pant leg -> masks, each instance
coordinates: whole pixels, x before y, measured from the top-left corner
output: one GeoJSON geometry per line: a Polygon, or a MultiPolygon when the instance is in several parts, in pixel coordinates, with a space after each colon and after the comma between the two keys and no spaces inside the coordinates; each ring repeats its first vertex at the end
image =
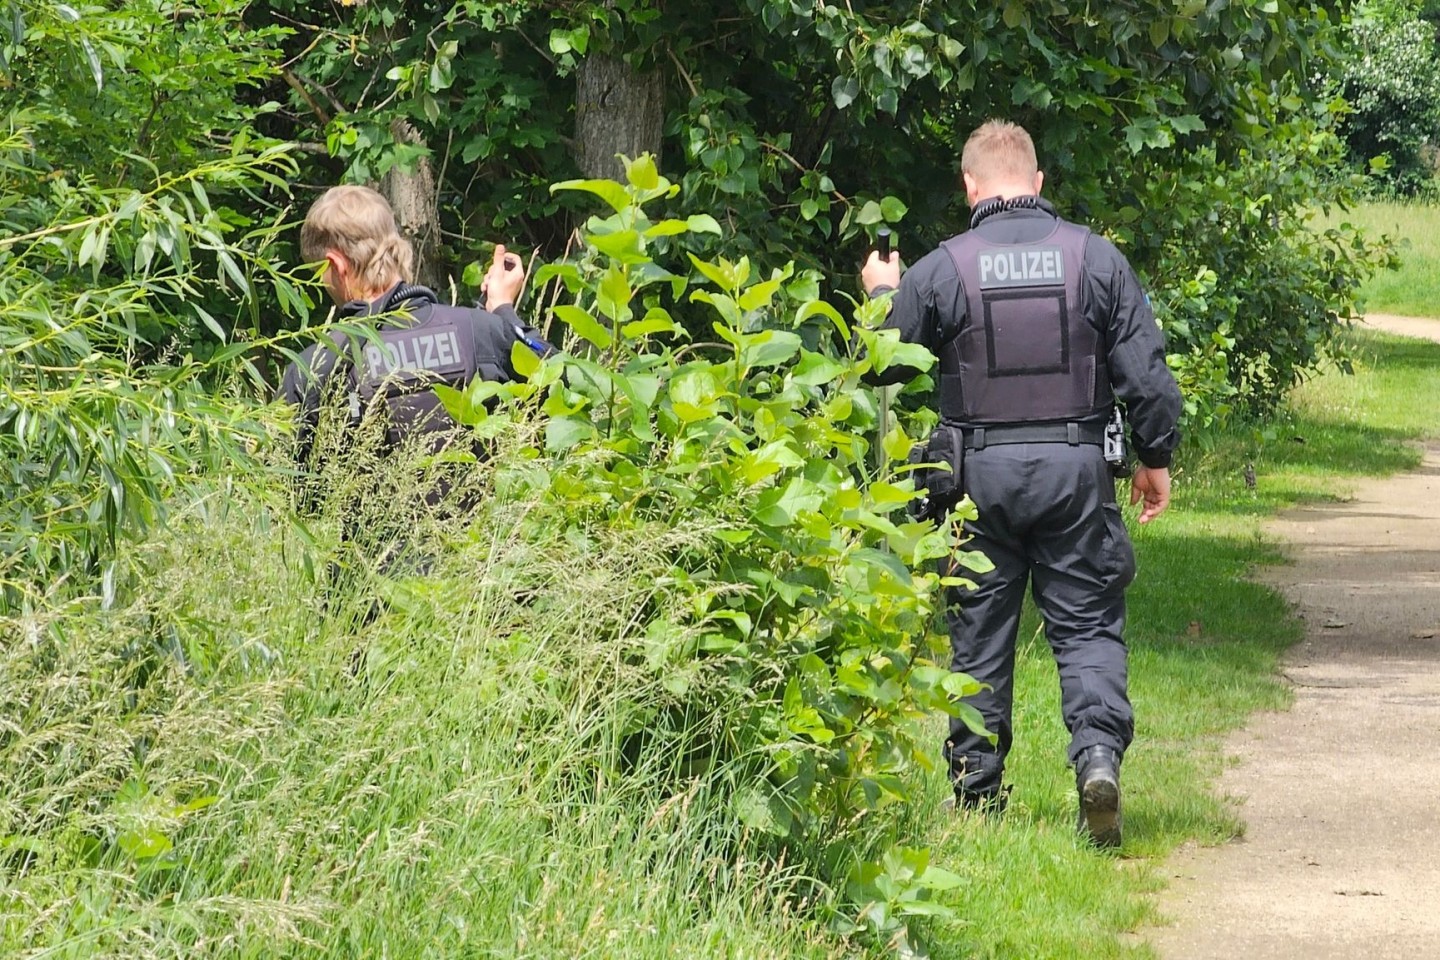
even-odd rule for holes
{"type": "Polygon", "coordinates": [[[1133,738],[1134,716],[1128,696],[1127,651],[1123,637],[1126,613],[1124,592],[1136,573],[1133,549],[1114,496],[1114,482],[1097,447],[1059,448],[1048,483],[1069,487],[1071,497],[1055,501],[1056,509],[1030,529],[1033,591],[1059,671],[1063,719],[1071,735],[1069,754],[1071,762],[1089,746],[1104,745],[1123,753],[1133,738]]]}
{"type": "Polygon", "coordinates": [[[965,548],[983,553],[995,566],[988,574],[969,574],[977,589],[947,588],[945,613],[952,643],[951,671],[966,673],[989,688],[965,700],[981,714],[988,730],[999,738],[993,746],[987,738],[970,730],[959,718],[952,718],[944,751],[957,787],[967,792],[984,793],[999,789],[1005,760],[1013,741],[1012,710],[1016,635],[1030,568],[1012,522],[1013,493],[1009,466],[987,463],[967,465],[967,487],[980,512],[978,520],[965,525],[972,538],[965,548]]]}

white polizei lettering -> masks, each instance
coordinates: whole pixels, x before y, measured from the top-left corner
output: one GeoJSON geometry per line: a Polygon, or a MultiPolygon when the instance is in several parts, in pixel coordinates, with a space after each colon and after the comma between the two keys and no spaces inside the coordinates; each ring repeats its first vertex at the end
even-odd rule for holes
{"type": "Polygon", "coordinates": [[[978,261],[980,276],[980,280],[982,284],[989,280],[993,271],[993,257],[989,254],[981,254],[978,261]]]}
{"type": "Polygon", "coordinates": [[[411,358],[411,354],[407,347],[407,341],[402,339],[395,342],[393,348],[396,354],[396,362],[391,370],[397,370],[406,371],[414,369],[414,364],[411,358]]]}
{"type": "Polygon", "coordinates": [[[437,357],[440,363],[448,366],[454,363],[458,353],[454,332],[450,332],[439,338],[437,346],[437,357]]]}
{"type": "Polygon", "coordinates": [[[435,367],[435,355],[436,349],[435,336],[416,337],[417,356],[421,368],[432,371],[435,367]]]}
{"type": "Polygon", "coordinates": [[[1035,277],[1042,276],[1041,255],[1039,251],[1028,251],[1026,257],[1026,276],[1031,278],[1035,277]]]}
{"type": "Polygon", "coordinates": [[[372,344],[365,346],[364,351],[371,378],[377,378],[383,375],[388,368],[384,351],[377,345],[372,344]]]}
{"type": "Polygon", "coordinates": [[[993,271],[996,279],[1002,281],[1010,279],[1011,275],[1011,265],[1008,256],[1002,253],[996,256],[993,271]]]}
{"type": "Polygon", "coordinates": [[[1051,250],[1047,250],[1042,253],[1043,275],[1048,278],[1058,278],[1058,272],[1055,267],[1056,251],[1051,250]]]}

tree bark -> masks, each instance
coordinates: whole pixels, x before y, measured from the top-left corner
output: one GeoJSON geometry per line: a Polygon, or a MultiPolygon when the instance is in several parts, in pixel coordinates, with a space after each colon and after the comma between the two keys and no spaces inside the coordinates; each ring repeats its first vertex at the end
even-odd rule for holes
{"type": "Polygon", "coordinates": [[[632,158],[646,152],[656,155],[658,165],[664,118],[664,93],[663,78],[658,70],[640,72],[622,59],[607,54],[593,53],[581,60],[577,70],[576,131],[574,141],[574,159],[586,178],[622,179],[624,169],[616,154],[622,154],[632,158]]]}
{"type": "MultiPolygon", "coordinates": [[[[442,293],[449,282],[439,256],[441,233],[436,180],[432,164],[428,157],[421,157],[411,171],[393,167],[383,177],[379,189],[391,204],[400,232],[411,241],[415,252],[415,281],[442,293]]],[[[398,118],[391,124],[391,132],[397,142],[423,146],[424,140],[408,121],[398,118]]]]}

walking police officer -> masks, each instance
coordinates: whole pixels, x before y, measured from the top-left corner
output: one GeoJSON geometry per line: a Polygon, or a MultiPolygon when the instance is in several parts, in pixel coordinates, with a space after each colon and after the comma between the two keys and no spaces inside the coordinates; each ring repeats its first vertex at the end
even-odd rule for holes
{"type": "MultiPolygon", "coordinates": [[[[954,720],[945,747],[959,808],[1003,809],[1002,774],[1013,736],[1011,716],[1016,633],[1028,579],[1059,669],[1063,718],[1070,732],[1069,759],[1076,769],[1081,831],[1103,847],[1121,840],[1120,762],[1133,736],[1133,715],[1127,692],[1124,591],[1135,573],[1133,550],[1115,499],[1114,477],[1101,445],[1115,402],[1122,403],[1139,463],[1131,481],[1131,502],[1145,501],[1138,522],[1147,524],[1167,508],[1170,492],[1169,464],[1178,440],[1179,389],[1164,360],[1163,337],[1132,268],[1111,242],[1061,218],[1040,193],[1043,182],[1030,135],[1016,124],[991,120],[974,131],[963,149],[962,173],[972,214],[968,231],[946,241],[900,276],[898,254],[869,256],[861,277],[871,296],[895,289],[887,325],[939,358],[941,428],[963,436],[963,489],[979,508],[971,545],[996,565],[971,594],[952,589],[946,601],[954,668],[990,686],[971,701],[999,739],[995,745],[954,720]]],[[[887,370],[881,382],[898,382],[907,372],[887,370]]]]}

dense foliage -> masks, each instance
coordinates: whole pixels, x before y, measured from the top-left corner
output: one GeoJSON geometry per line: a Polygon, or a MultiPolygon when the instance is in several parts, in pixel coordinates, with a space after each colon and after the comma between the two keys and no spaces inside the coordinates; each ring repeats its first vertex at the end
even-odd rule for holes
{"type": "Polygon", "coordinates": [[[0,609],[30,602],[35,591],[86,591],[103,571],[121,530],[142,531],[162,515],[175,486],[241,458],[264,430],[244,399],[221,396],[205,370],[206,358],[233,363],[244,347],[217,347],[253,324],[261,302],[253,287],[263,278],[267,310],[304,309],[308,297],[268,254],[282,225],[264,195],[282,196],[297,168],[287,147],[255,137],[252,112],[235,108],[236,90],[252,87],[270,71],[272,33],[247,31],[237,23],[238,3],[216,0],[184,9],[149,0],[113,10],[27,0],[9,5],[0,27],[6,112],[0,134],[0,489],[0,609]]]}
{"type": "Polygon", "coordinates": [[[1408,195],[1416,193],[1434,178],[1435,149],[1440,137],[1440,58],[1437,54],[1435,24],[1422,16],[1431,4],[1417,0],[1370,0],[1357,5],[1355,18],[1349,26],[1346,53],[1339,66],[1338,85],[1352,112],[1344,123],[1344,136],[1353,160],[1362,165],[1381,158],[1378,179],[1392,190],[1408,195]]]}
{"type": "MultiPolygon", "coordinates": [[[[1151,287],[1197,417],[1204,419],[1236,403],[1263,408],[1314,363],[1337,323],[1353,314],[1355,280],[1375,263],[1367,247],[1348,234],[1312,237],[1304,226],[1312,204],[1343,200],[1354,184],[1331,173],[1342,160],[1333,139],[1338,113],[1326,80],[1346,3],[1147,1],[1120,4],[927,2],[841,4],[748,0],[718,20],[710,4],[616,0],[600,3],[454,3],[435,6],[386,0],[336,10],[274,0],[252,9],[252,20],[294,23],[291,107],[285,134],[329,145],[351,175],[365,178],[426,152],[439,168],[451,262],[463,263],[498,233],[557,256],[574,218],[545,186],[574,173],[583,117],[599,107],[576,101],[586,66],[619,59],[634,76],[654,77],[665,115],[660,167],[684,185],[676,215],[709,214],[730,228],[728,254],[773,267],[792,260],[840,279],[855,271],[869,229],[903,220],[902,247],[913,256],[964,225],[966,212],[955,188],[958,150],[970,128],[993,115],[1019,120],[1034,132],[1051,191],[1064,211],[1115,235],[1151,287]],[[1279,286],[1249,282],[1282,261],[1292,280],[1279,286]],[[422,132],[419,142],[396,142],[397,119],[422,132]],[[1193,286],[1213,274],[1217,296],[1196,300],[1193,286]],[[1269,325],[1279,325],[1281,349],[1265,348],[1269,325]]],[[[622,102],[606,106],[617,124],[627,116],[622,102]]],[[[705,237],[696,252],[714,252],[718,241],[705,237]]]]}

